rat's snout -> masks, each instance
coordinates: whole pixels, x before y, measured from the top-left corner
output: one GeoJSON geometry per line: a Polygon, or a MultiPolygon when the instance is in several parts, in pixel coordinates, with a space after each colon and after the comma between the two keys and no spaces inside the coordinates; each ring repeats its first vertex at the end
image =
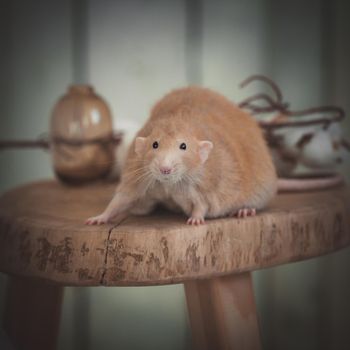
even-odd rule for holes
{"type": "Polygon", "coordinates": [[[166,175],[171,174],[172,170],[172,168],[167,166],[162,166],[158,169],[160,169],[161,174],[166,175]]]}
{"type": "Polygon", "coordinates": [[[155,169],[158,174],[156,175],[159,180],[162,181],[175,180],[176,170],[175,162],[174,161],[174,156],[170,153],[172,152],[165,152],[162,154],[158,156],[156,160],[155,165],[156,165],[155,169]]]}

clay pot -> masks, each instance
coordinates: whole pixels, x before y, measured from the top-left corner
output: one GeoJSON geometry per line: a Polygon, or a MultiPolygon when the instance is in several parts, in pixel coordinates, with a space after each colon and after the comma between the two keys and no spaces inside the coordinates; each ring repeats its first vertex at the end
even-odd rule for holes
{"type": "Polygon", "coordinates": [[[66,94],[58,101],[54,107],[51,118],[50,131],[50,138],[52,145],[53,167],[58,178],[65,182],[77,184],[98,179],[107,175],[111,169],[115,160],[114,157],[114,145],[112,141],[113,130],[111,114],[109,109],[105,101],[95,93],[93,87],[86,85],[72,85],[68,90],[66,94]]]}

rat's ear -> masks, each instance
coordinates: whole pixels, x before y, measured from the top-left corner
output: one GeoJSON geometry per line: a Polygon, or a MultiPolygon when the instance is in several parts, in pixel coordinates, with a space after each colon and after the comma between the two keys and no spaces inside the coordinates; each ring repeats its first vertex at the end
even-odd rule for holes
{"type": "Polygon", "coordinates": [[[200,141],[199,144],[199,153],[200,159],[202,164],[205,163],[208,158],[210,152],[213,148],[213,143],[209,141],[200,141]]]}
{"type": "Polygon", "coordinates": [[[145,137],[137,137],[135,140],[135,150],[136,154],[141,155],[145,145],[146,139],[145,137]]]}

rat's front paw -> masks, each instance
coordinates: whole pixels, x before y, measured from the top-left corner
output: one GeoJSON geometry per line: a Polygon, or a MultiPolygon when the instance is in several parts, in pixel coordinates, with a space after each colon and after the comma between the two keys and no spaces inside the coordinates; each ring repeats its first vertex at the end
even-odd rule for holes
{"type": "Polygon", "coordinates": [[[108,217],[104,214],[102,214],[97,216],[88,218],[85,222],[86,225],[100,225],[108,223],[108,217]]]}
{"type": "Polygon", "coordinates": [[[187,224],[190,225],[200,225],[205,223],[205,221],[203,217],[191,217],[187,220],[187,224]]]}

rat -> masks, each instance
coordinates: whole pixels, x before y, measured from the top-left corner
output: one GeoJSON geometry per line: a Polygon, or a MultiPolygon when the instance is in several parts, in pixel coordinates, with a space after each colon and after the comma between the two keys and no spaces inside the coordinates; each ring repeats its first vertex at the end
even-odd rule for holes
{"type": "Polygon", "coordinates": [[[262,131],[256,120],[225,97],[209,89],[193,86],[175,90],[164,96],[152,109],[150,117],[138,133],[129,148],[119,184],[112,200],[102,214],[87,219],[86,224],[90,225],[107,223],[119,215],[129,213],[136,215],[145,215],[151,212],[157,204],[161,204],[172,210],[184,212],[188,217],[187,223],[191,225],[203,224],[206,218],[215,218],[229,216],[244,217],[256,215],[257,210],[262,210],[277,192],[277,177],[275,168],[262,131]]]}

